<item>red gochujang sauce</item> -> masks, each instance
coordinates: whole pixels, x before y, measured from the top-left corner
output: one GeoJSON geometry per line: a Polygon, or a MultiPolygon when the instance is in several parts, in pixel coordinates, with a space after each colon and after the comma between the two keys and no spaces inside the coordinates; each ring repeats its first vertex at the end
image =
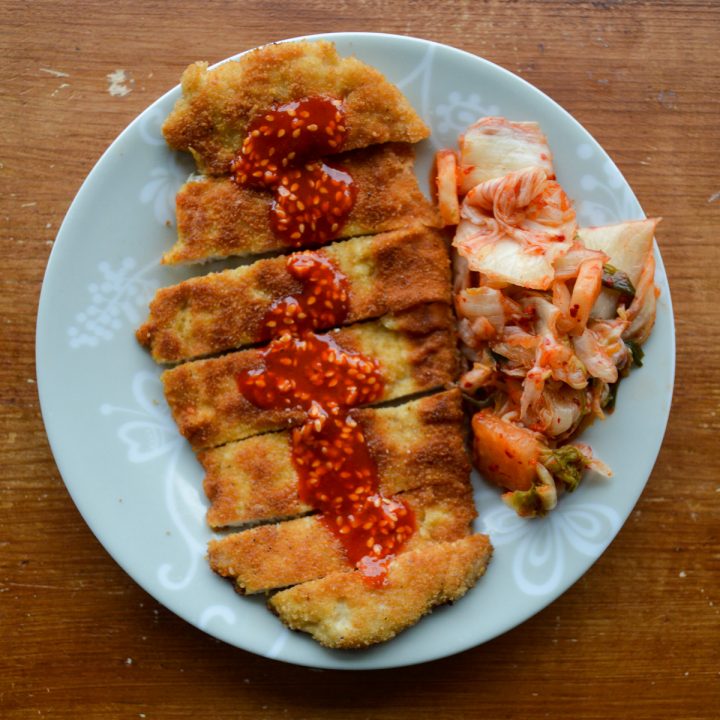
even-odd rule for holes
{"type": "Polygon", "coordinates": [[[272,230],[291,247],[321,244],[338,236],[355,203],[357,188],[351,176],[343,169],[319,160],[322,156],[336,153],[342,146],[348,133],[341,101],[324,97],[309,97],[270,108],[251,122],[240,151],[232,162],[231,169],[235,182],[242,186],[260,186],[274,191],[270,217],[272,230]]]}
{"type": "Polygon", "coordinates": [[[347,280],[329,259],[317,253],[307,252],[290,256],[287,261],[290,272],[303,281],[303,292],[276,302],[266,315],[265,327],[273,339],[262,352],[263,367],[237,375],[238,390],[254,405],[264,408],[300,408],[308,414],[305,423],[292,431],[292,458],[298,477],[300,498],[320,512],[323,524],[338,538],[351,564],[358,568],[369,583],[381,586],[385,581],[387,565],[416,529],[413,513],[402,500],[384,497],[380,492],[376,463],[370,453],[361,428],[349,414],[351,408],[378,400],[383,395],[384,385],[381,369],[375,359],[341,348],[330,334],[313,334],[312,329],[341,323],[347,315],[348,303],[347,280]]]}

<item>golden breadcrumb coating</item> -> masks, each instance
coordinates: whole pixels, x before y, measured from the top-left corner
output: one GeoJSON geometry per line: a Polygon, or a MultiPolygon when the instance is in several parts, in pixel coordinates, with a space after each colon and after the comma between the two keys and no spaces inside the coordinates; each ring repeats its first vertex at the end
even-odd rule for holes
{"type": "MultiPolygon", "coordinates": [[[[445,483],[468,477],[470,466],[464,440],[463,415],[460,390],[453,390],[421,398],[396,407],[351,410],[350,415],[359,425],[372,458],[377,467],[380,492],[388,497],[404,491],[445,483]]],[[[310,512],[312,507],[301,501],[298,492],[299,477],[293,464],[290,431],[257,436],[198,453],[198,458],[205,470],[204,489],[211,503],[207,516],[208,522],[214,528],[280,520],[310,512]]]]}
{"type": "MultiPolygon", "coordinates": [[[[268,431],[283,429],[304,422],[305,412],[299,409],[261,409],[249,402],[238,389],[236,379],[239,373],[263,368],[261,350],[251,349],[232,353],[216,358],[186,363],[164,372],[162,378],[166,399],[181,433],[195,449],[208,448],[268,431]]],[[[376,360],[379,364],[384,381],[384,392],[378,402],[389,400],[440,387],[455,380],[460,370],[453,316],[449,305],[434,303],[330,332],[331,336],[338,346],[349,352],[361,353],[376,360]]]]}
{"type": "Polygon", "coordinates": [[[458,600],[471,588],[484,573],[492,553],[492,547],[487,536],[478,534],[451,542],[427,543],[400,555],[390,564],[386,584],[381,587],[370,586],[358,572],[339,572],[277,592],[269,600],[269,606],[289,628],[308,632],[316,641],[330,648],[360,648],[388,640],[415,623],[436,606],[458,600]]]}
{"type": "MultiPolygon", "coordinates": [[[[233,269],[192,278],[173,286],[159,289],[150,305],[150,317],[136,332],[139,342],[149,348],[156,363],[172,363],[209,355],[261,341],[265,315],[276,302],[302,291],[302,283],[290,274],[285,257],[276,257],[233,269]]],[[[330,259],[337,270],[347,278],[349,305],[345,325],[429,302],[450,302],[450,262],[446,242],[438,230],[418,227],[348,240],[314,251],[320,257],[330,259]]]]}
{"type": "Polygon", "coordinates": [[[275,105],[314,96],[332,97],[343,101],[348,131],[343,150],[351,150],[385,142],[416,142],[427,137],[429,130],[399,90],[385,79],[381,73],[353,57],[340,58],[332,42],[319,40],[271,44],[246,53],[236,61],[227,62],[210,71],[205,63],[198,62],[188,67],[182,75],[182,96],[163,125],[163,132],[168,143],[174,149],[192,151],[201,172],[215,175],[228,174],[230,163],[241,146],[250,122],[275,105]]]}
{"type": "MultiPolygon", "coordinates": [[[[288,271],[286,255],[226,271],[208,274],[158,291],[137,337],[159,363],[184,363],[162,373],[165,396],[178,428],[195,449],[206,472],[204,489],[211,502],[207,520],[212,527],[248,526],[208,543],[208,561],[215,572],[230,579],[240,593],[276,592],[267,602],[287,626],[310,633],[321,644],[335,648],[359,648],[389,639],[440,604],[460,598],[484,572],[493,549],[485,535],[471,535],[474,507],[460,391],[454,389],[392,407],[354,408],[349,413],[359,427],[377,471],[379,493],[408,503],[416,528],[389,564],[384,584],[373,584],[353,567],[344,548],[327,524],[343,519],[322,515],[299,499],[299,479],[293,463],[290,429],[307,420],[301,408],[263,409],[246,400],[237,378],[264,367],[263,348],[237,349],[264,341],[264,321],[270,309],[305,287],[288,271]]],[[[451,304],[449,256],[437,212],[417,188],[411,145],[430,133],[403,95],[376,70],[352,57],[340,58],[331,42],[303,41],[268,45],[209,71],[205,62],[188,66],[182,77],[182,95],[162,128],[169,146],[192,153],[203,177],[185,183],[177,197],[178,240],[162,260],[167,265],[290,251],[272,231],[270,218],[273,196],[269,190],[239,187],[228,175],[252,122],[275,106],[319,95],[342,101],[348,136],[328,161],[350,172],[357,191],[356,202],[335,242],[315,251],[327,259],[348,279],[350,303],[344,327],[328,331],[334,343],[346,352],[363,354],[377,362],[384,386],[378,404],[449,386],[462,371],[451,304]]]]}
{"type": "MultiPolygon", "coordinates": [[[[168,264],[203,262],[208,260],[288,250],[287,243],[273,232],[270,222],[270,210],[273,199],[271,191],[240,186],[228,177],[206,177],[188,182],[181,187],[176,198],[178,238],[176,243],[164,256],[162,262],[168,264]]],[[[373,234],[417,224],[440,227],[437,212],[420,191],[413,169],[414,152],[410,145],[396,143],[358,150],[339,155],[334,163],[339,165],[352,176],[357,192],[354,206],[336,239],[373,234]]]]}
{"type": "MultiPolygon", "coordinates": [[[[341,544],[327,528],[318,514],[273,524],[262,525],[210,541],[208,548],[208,559],[213,570],[223,576],[232,578],[238,591],[249,594],[288,586],[318,578],[333,572],[350,572],[352,568],[341,544]]],[[[471,522],[476,516],[469,479],[465,478],[464,482],[458,479],[450,483],[425,487],[395,495],[407,503],[415,515],[416,529],[403,550],[407,552],[426,542],[439,542],[458,539],[469,534],[471,522]]]]}

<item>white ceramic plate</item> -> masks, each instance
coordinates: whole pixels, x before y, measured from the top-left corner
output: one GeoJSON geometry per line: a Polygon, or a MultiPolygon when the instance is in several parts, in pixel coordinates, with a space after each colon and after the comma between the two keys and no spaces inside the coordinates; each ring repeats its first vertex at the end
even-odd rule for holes
{"type": "MultiPolygon", "coordinates": [[[[617,473],[611,481],[589,478],[546,519],[522,521],[501,503],[498,492],[474,478],[479,516],[475,529],[489,533],[497,550],[486,575],[464,599],[431,615],[393,641],[364,652],[340,652],[323,649],[303,634],[290,632],[265,608],[262,599],[237,597],[230,584],[211,573],[203,557],[211,534],[204,522],[206,503],[201,487],[202,473],[187,443],[180,438],[166,408],[159,380],[160,370],[132,337],[156,288],[183,280],[190,271],[159,266],[160,254],[174,242],[174,194],[192,169],[189,159],[167,149],[159,129],[180,93],[177,87],[150,106],[114,142],[89,175],[68,212],[51,254],[41,295],[37,331],[38,386],[46,428],[60,472],[80,512],[104,547],[138,583],[168,608],[211,635],[259,655],[310,666],[358,669],[403,666],[453,654],[493,638],[537,613],[576,581],[602,553],[629,515],[650,474],[662,440],[671,402],[674,367],[674,333],[669,289],[659,254],[657,280],[661,290],[655,330],[646,347],[645,366],[622,382],[616,411],[605,423],[598,423],[583,437],[617,473]]],[[[432,129],[432,138],[420,147],[417,174],[425,185],[434,149],[455,145],[458,133],[481,114],[502,114],[514,120],[537,120],[549,138],[560,182],[576,202],[581,224],[599,224],[644,217],[640,206],[622,175],[594,139],[556,103],[518,77],[482,59],[448,47],[408,37],[359,33],[328,34],[342,54],[353,54],[377,67],[402,90],[432,129]]]]}

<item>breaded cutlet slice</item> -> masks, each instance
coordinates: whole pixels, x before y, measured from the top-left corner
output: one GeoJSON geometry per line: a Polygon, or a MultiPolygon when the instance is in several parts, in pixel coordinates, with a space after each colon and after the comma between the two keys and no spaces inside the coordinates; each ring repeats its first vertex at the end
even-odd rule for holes
{"type": "Polygon", "coordinates": [[[163,125],[163,132],[169,145],[175,149],[191,151],[201,172],[215,175],[228,174],[230,163],[242,144],[250,122],[274,106],[307,97],[324,96],[342,101],[348,133],[342,150],[351,150],[385,142],[416,142],[429,136],[430,132],[401,92],[378,71],[353,57],[340,57],[331,41],[318,40],[287,42],[263,46],[208,71],[207,63],[198,62],[188,67],[182,75],[182,96],[163,125]]]}
{"type": "Polygon", "coordinates": [[[458,600],[472,587],[484,573],[492,554],[492,547],[486,535],[476,534],[452,542],[426,543],[411,551],[398,555],[389,566],[386,585],[379,587],[370,586],[358,572],[336,572],[276,593],[268,601],[269,606],[289,628],[308,632],[318,643],[331,648],[346,649],[361,648],[388,640],[415,623],[437,606],[458,600]]]}
{"type": "MultiPolygon", "coordinates": [[[[464,439],[463,416],[461,393],[456,389],[424,397],[395,407],[355,409],[348,413],[358,424],[377,469],[380,492],[387,497],[424,486],[431,486],[468,478],[470,465],[464,439]]],[[[301,501],[298,492],[299,477],[293,462],[290,430],[257,436],[198,453],[198,459],[205,470],[204,489],[211,504],[207,514],[208,525],[215,528],[281,520],[311,512],[313,507],[301,501]]]]}
{"type": "MultiPolygon", "coordinates": [[[[192,278],[173,286],[159,289],[151,302],[148,320],[138,329],[136,335],[140,343],[149,348],[155,362],[172,363],[214,354],[265,340],[264,318],[274,304],[291,295],[299,295],[304,285],[288,271],[287,257],[276,257],[233,269],[192,278]]],[[[330,260],[335,269],[347,278],[348,314],[343,324],[349,324],[429,302],[450,302],[450,262],[446,242],[439,231],[417,226],[373,236],[354,238],[311,252],[313,256],[330,260]]]]}
{"type": "MultiPolygon", "coordinates": [[[[262,351],[257,348],[232,353],[216,358],[189,362],[165,371],[161,376],[167,401],[180,431],[196,450],[220,445],[264,432],[283,429],[300,424],[305,420],[305,412],[298,408],[262,409],[249,402],[238,389],[236,378],[239,373],[263,369],[262,351]]],[[[453,317],[449,305],[434,303],[416,307],[406,311],[333,331],[328,334],[339,347],[349,352],[362,353],[378,362],[384,382],[384,391],[378,403],[440,387],[456,379],[460,368],[453,317]]]]}
{"type": "MultiPolygon", "coordinates": [[[[349,572],[353,569],[340,542],[328,529],[319,515],[312,515],[273,524],[262,525],[209,541],[208,557],[211,568],[221,576],[231,578],[239,592],[249,594],[285,587],[321,577],[334,572],[349,572]]],[[[471,522],[476,516],[470,483],[467,479],[440,485],[428,486],[396,495],[395,499],[403,499],[415,515],[416,529],[401,552],[407,552],[425,543],[455,540],[469,535],[471,522]]]]}
{"type": "MultiPolygon", "coordinates": [[[[246,256],[289,249],[287,243],[273,232],[270,222],[270,210],[273,199],[271,191],[241,186],[228,177],[205,177],[199,180],[189,181],[180,188],[176,200],[178,240],[161,261],[166,264],[193,263],[236,256],[246,256]]],[[[417,224],[439,227],[440,223],[437,212],[420,191],[413,169],[414,151],[409,144],[394,143],[350,152],[338,156],[336,162],[351,175],[357,194],[353,208],[336,239],[374,234],[417,224]]]]}

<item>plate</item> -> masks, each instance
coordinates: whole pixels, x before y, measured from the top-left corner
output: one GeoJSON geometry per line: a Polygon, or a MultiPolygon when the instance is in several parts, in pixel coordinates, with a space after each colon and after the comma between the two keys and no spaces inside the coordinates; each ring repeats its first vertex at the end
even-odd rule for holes
{"type": "MultiPolygon", "coordinates": [[[[37,328],[37,374],[42,411],[54,457],[72,498],[97,538],[127,573],[163,605],[216,638],[265,657],[313,667],[357,669],[402,666],[448,656],[484,642],[523,622],[555,599],[587,571],[619,531],[647,482],[661,444],[671,402],[674,371],[674,335],[670,295],[664,268],[658,253],[657,281],[661,290],[655,329],[645,348],[645,364],[621,384],[616,412],[604,423],[597,423],[582,437],[616,473],[612,480],[587,478],[577,493],[563,498],[554,512],[542,520],[521,520],[501,503],[498,492],[474,477],[479,514],[475,529],[489,533],[496,550],[486,575],[466,597],[451,607],[443,607],[389,643],[363,651],[329,651],[303,634],[289,631],[266,609],[261,598],[239,598],[228,583],[213,574],[203,558],[211,533],[206,525],[201,469],[169,416],[159,381],[160,370],[134,340],[133,331],[146,317],[147,305],[155,290],[186,278],[192,271],[159,266],[160,254],[174,242],[174,194],[193,168],[188,158],[167,149],[159,127],[181,93],[177,87],[152,104],[111,145],[84,182],[63,223],[49,259],[40,300],[37,328]]],[[[514,120],[536,120],[547,134],[561,184],[576,203],[581,226],[645,217],[622,174],[594,139],[562,108],[522,79],[481,58],[425,40],[381,34],[343,33],[318,36],[334,40],[341,54],[353,54],[378,68],[404,92],[434,132],[419,148],[417,172],[426,189],[434,150],[455,145],[459,132],[481,115],[500,114],[514,120]]]]}

